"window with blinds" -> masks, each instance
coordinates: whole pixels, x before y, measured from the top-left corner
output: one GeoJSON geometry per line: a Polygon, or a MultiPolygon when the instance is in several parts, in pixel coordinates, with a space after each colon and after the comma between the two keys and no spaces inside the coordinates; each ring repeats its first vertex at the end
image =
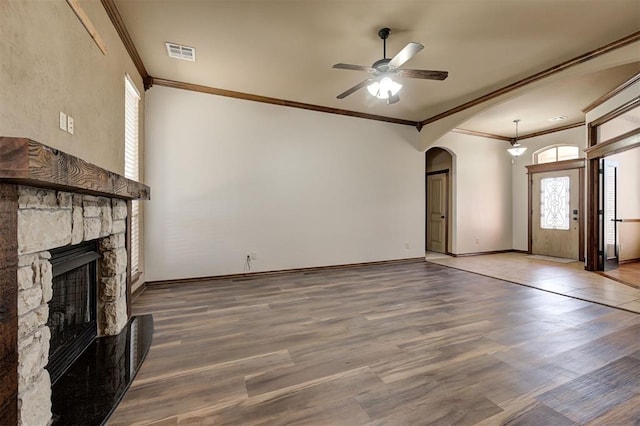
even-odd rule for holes
{"type": "MultiPolygon", "coordinates": [[[[127,74],[125,81],[125,177],[139,182],[139,131],[138,127],[139,119],[139,106],[140,96],[138,91],[127,74]]],[[[136,274],[139,270],[139,201],[133,201],[131,215],[131,275],[136,274]]]]}

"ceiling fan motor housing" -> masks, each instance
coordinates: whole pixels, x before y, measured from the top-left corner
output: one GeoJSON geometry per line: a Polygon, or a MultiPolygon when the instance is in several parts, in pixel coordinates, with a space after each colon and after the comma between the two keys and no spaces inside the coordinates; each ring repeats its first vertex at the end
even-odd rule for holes
{"type": "Polygon", "coordinates": [[[391,58],[385,58],[377,61],[373,63],[372,67],[380,72],[386,72],[390,70],[388,64],[391,60],[391,58]]]}

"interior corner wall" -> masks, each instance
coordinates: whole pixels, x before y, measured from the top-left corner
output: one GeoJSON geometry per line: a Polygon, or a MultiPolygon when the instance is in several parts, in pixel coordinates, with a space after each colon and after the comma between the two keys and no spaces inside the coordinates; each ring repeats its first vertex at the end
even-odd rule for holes
{"type": "MultiPolygon", "coordinates": [[[[43,1],[1,0],[0,5],[0,136],[25,137],[58,149],[116,173],[124,174],[124,75],[128,72],[143,98],[140,104],[142,118],[144,107],[144,92],[141,78],[103,7],[99,1],[83,1],[79,2],[107,46],[106,56],[102,53],[66,1],[43,1]],[[61,111],[73,117],[75,130],[73,135],[59,129],[59,115],[61,111]]],[[[144,126],[140,124],[140,141],[144,141],[144,126]]]]}
{"type": "MultiPolygon", "coordinates": [[[[512,166],[513,198],[513,209],[512,213],[513,221],[513,240],[512,244],[514,249],[528,251],[528,215],[527,211],[528,205],[528,183],[526,166],[533,164],[533,154],[537,151],[543,148],[554,145],[571,145],[579,147],[580,158],[584,158],[584,148],[586,148],[585,130],[584,126],[579,127],[535,137],[525,139],[520,141],[523,146],[527,147],[527,151],[522,155],[514,159],[512,166]]],[[[586,206],[582,206],[583,214],[586,221],[586,206]]]]}
{"type": "Polygon", "coordinates": [[[449,132],[431,146],[445,148],[453,155],[453,171],[452,175],[454,220],[452,252],[459,255],[464,254],[508,250],[512,248],[512,208],[511,166],[507,151],[508,144],[502,141],[457,133],[449,132]]]}
{"type": "Polygon", "coordinates": [[[145,211],[146,280],[153,281],[411,258],[424,256],[424,154],[414,149],[418,134],[412,127],[259,103],[157,86],[147,92],[147,138],[145,182],[154,189],[145,211]]]}

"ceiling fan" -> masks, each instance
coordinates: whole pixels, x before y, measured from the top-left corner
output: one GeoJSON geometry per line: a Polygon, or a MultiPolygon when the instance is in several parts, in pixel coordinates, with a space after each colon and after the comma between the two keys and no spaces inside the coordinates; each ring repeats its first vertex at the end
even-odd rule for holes
{"type": "Polygon", "coordinates": [[[378,31],[378,35],[383,41],[383,58],[373,63],[371,67],[340,63],[333,65],[333,68],[361,71],[366,71],[372,76],[341,93],[336,98],[342,99],[362,88],[366,86],[371,95],[387,101],[387,104],[392,104],[399,101],[398,92],[403,85],[393,80],[394,76],[402,77],[435,80],[442,80],[446,79],[448,75],[448,71],[442,71],[407,69],[399,69],[402,65],[415,56],[418,52],[424,48],[422,44],[414,42],[410,42],[398,53],[392,58],[386,58],[386,41],[392,31],[388,28],[383,28],[378,31]]]}

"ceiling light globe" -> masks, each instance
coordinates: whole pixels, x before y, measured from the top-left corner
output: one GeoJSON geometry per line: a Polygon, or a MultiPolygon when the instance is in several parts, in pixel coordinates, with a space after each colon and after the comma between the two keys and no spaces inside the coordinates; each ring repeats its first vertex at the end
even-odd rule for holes
{"type": "Polygon", "coordinates": [[[367,89],[371,95],[376,97],[379,99],[386,100],[389,96],[389,92],[391,92],[391,96],[395,96],[399,92],[403,85],[394,81],[388,77],[384,77],[379,81],[375,81],[368,85],[367,89]]]}
{"type": "Polygon", "coordinates": [[[515,146],[509,149],[508,150],[508,151],[512,156],[517,157],[522,154],[527,150],[527,147],[521,146],[515,146]]]}

